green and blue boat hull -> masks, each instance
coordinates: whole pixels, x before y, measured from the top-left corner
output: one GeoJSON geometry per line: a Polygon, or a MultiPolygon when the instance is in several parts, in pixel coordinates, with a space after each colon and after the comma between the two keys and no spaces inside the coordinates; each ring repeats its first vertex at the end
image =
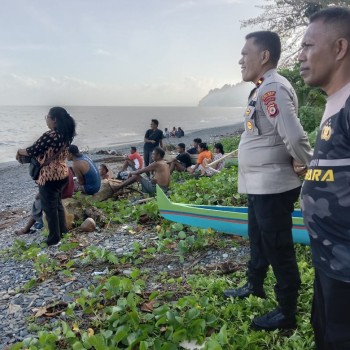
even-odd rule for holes
{"type": "MultiPolygon", "coordinates": [[[[227,234],[238,235],[244,237],[248,237],[248,216],[247,207],[212,206],[206,205],[195,205],[171,202],[161,189],[157,185],[157,201],[159,209],[161,215],[168,220],[188,225],[207,229],[210,228],[218,232],[222,232],[227,234]]],[[[292,230],[294,243],[309,245],[309,236],[305,227],[300,209],[293,212],[293,228],[292,230]]]]}

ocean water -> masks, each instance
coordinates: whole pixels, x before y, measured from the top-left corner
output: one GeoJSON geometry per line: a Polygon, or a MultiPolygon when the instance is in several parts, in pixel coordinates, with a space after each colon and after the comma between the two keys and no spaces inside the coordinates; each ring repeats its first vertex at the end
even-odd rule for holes
{"type": "MultiPolygon", "coordinates": [[[[185,133],[197,130],[236,124],[241,121],[244,109],[243,107],[225,107],[221,108],[215,107],[102,107],[73,106],[65,108],[75,118],[77,125],[77,135],[73,142],[83,149],[104,148],[112,149],[122,145],[136,143],[142,141],[146,130],[149,128],[151,118],[159,119],[159,128],[163,130],[166,126],[170,131],[174,127],[182,127],[185,133]]],[[[41,106],[0,106],[0,162],[14,161],[17,148],[24,148],[29,146],[47,130],[45,117],[48,113],[49,107],[41,106]]]]}

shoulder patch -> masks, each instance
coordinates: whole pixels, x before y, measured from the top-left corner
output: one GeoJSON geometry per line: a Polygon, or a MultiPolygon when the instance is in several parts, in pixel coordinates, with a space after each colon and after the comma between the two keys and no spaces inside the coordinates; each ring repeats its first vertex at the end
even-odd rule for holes
{"type": "Polygon", "coordinates": [[[272,118],[276,117],[279,113],[279,111],[278,107],[276,103],[273,102],[271,103],[267,106],[267,111],[270,117],[272,118]]]}
{"type": "Polygon", "coordinates": [[[275,101],[275,99],[276,91],[270,91],[266,92],[262,97],[262,100],[265,105],[269,105],[270,103],[275,101]]]}

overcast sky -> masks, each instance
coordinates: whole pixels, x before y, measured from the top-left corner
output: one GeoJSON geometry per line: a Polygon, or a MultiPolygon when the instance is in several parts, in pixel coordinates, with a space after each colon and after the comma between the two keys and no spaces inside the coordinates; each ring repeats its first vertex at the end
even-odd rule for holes
{"type": "Polygon", "coordinates": [[[240,21],[257,15],[263,11],[255,6],[263,4],[262,0],[35,0],[1,0],[0,23],[0,105],[117,105],[166,106],[197,105],[199,100],[211,89],[238,82],[242,79],[238,62],[245,34],[257,28],[240,29],[240,21]]]}

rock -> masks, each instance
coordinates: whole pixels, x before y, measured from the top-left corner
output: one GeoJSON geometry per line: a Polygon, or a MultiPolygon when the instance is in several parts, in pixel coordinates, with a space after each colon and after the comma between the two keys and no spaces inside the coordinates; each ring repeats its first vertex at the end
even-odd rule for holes
{"type": "Polygon", "coordinates": [[[7,312],[8,315],[13,314],[15,314],[21,311],[22,309],[23,308],[19,305],[15,304],[10,304],[7,312]]]}
{"type": "Polygon", "coordinates": [[[96,225],[95,221],[91,218],[88,218],[81,224],[80,229],[84,232],[91,232],[95,231],[96,227],[96,225]]]}
{"type": "Polygon", "coordinates": [[[102,180],[101,185],[99,192],[95,193],[92,197],[95,201],[103,201],[111,197],[113,197],[112,196],[114,192],[109,182],[109,180],[102,180]]]}

